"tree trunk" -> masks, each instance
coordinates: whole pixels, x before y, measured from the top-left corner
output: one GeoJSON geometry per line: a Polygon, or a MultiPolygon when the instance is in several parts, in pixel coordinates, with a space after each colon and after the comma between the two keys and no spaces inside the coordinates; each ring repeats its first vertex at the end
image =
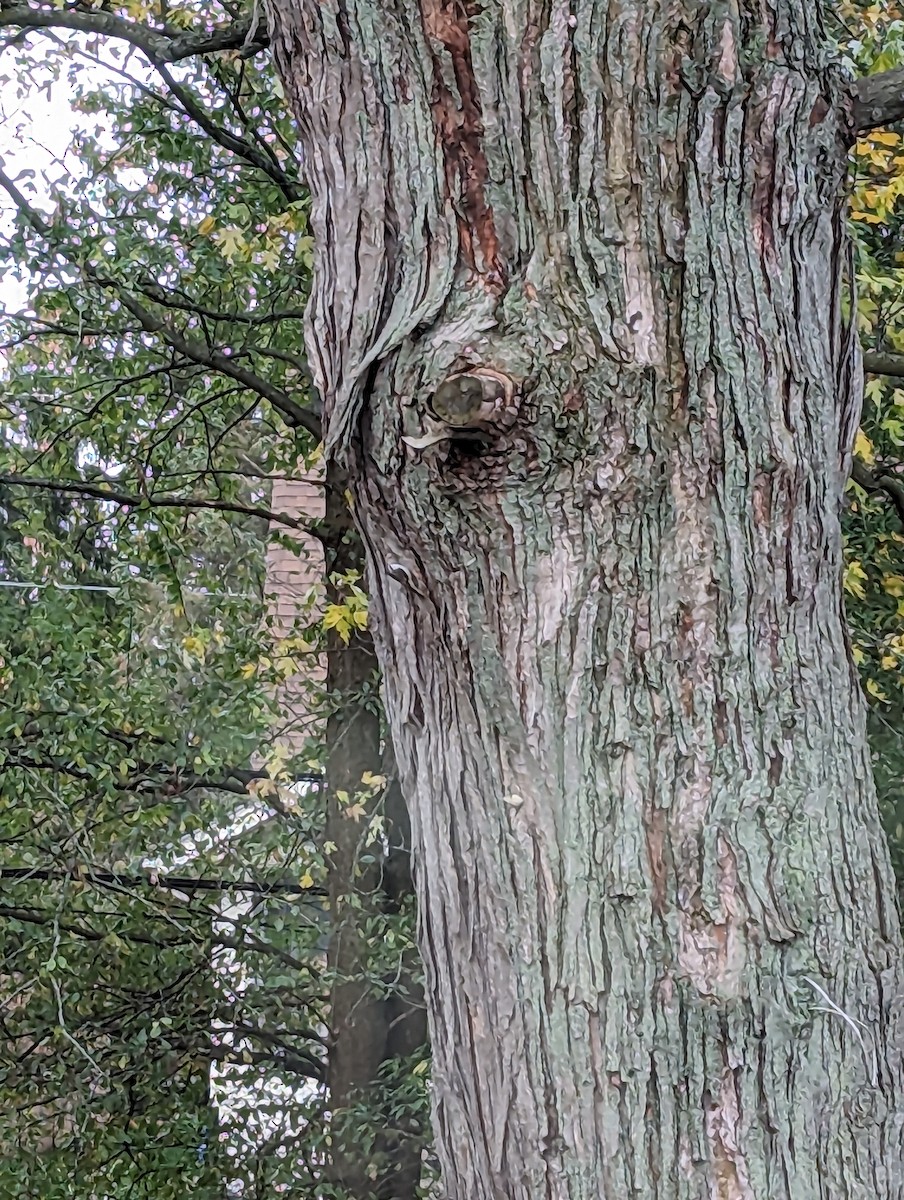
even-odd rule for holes
{"type": "Polygon", "coordinates": [[[842,318],[847,98],[832,68],[817,0],[484,0],[269,0],[276,58],[303,132],[318,252],[307,344],[326,401],[329,451],[347,463],[370,562],[373,614],[389,716],[412,821],[434,1061],[435,1127],[447,1195],[455,1200],[767,1200],[904,1196],[901,941],[867,753],[863,709],[847,650],[841,600],[839,511],[856,411],[858,357],[842,318]]]}
{"type": "MultiPolygon", "coordinates": [[[[385,757],[379,711],[367,694],[375,682],[377,663],[370,635],[360,632],[346,645],[333,631],[328,635],[326,684],[330,710],[326,728],[328,805],[327,840],[331,846],[329,882],[331,924],[328,963],[333,980],[330,1003],[331,1043],[327,1078],[332,1116],[331,1183],[352,1200],[415,1200],[420,1181],[422,1137],[402,1125],[395,1111],[405,1105],[381,1077],[381,1069],[394,1060],[409,1057],[424,1045],[427,1035],[419,977],[420,963],[402,962],[390,997],[380,996],[373,980],[371,940],[377,935],[386,906],[396,909],[411,889],[409,861],[410,832],[404,802],[398,804],[393,784],[382,798],[362,787],[362,776],[379,772],[385,757]],[[380,802],[389,851],[381,863],[364,843],[369,822],[349,816],[349,807],[364,796],[371,806],[380,802]]],[[[333,603],[342,601],[343,587],[331,578],[363,567],[361,542],[350,521],[343,480],[330,471],[327,478],[326,545],[327,596],[333,603]]]]}

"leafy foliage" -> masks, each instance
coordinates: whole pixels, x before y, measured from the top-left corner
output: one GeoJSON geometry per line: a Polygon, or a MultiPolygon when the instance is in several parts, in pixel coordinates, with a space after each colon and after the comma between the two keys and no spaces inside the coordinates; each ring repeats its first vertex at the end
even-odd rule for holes
{"type": "MultiPolygon", "coordinates": [[[[317,406],[298,347],[312,251],[291,126],[269,70],[256,14],[218,5],[158,6],[139,2],[125,6],[3,6],[5,104],[28,108],[55,89],[74,95],[74,138],[56,159],[39,149],[0,168],[8,201],[0,259],[22,302],[4,316],[0,420],[0,851],[0,1097],[15,1118],[0,1136],[0,1194],[69,1197],[268,1195],[284,1187],[327,1200],[347,1197],[326,1087],[336,997],[346,979],[328,960],[336,896],[356,913],[361,954],[348,970],[378,1009],[396,1013],[412,980],[413,920],[411,897],[386,901],[380,880],[388,835],[380,761],[335,793],[339,823],[330,826],[322,773],[342,774],[322,736],[327,717],[341,731],[343,711],[376,704],[371,677],[326,696],[308,668],[314,654],[366,644],[366,600],[358,572],[346,564],[329,582],[329,603],[304,605],[295,631],[272,627],[265,583],[268,545],[291,542],[300,520],[270,508],[275,484],[316,464],[317,406]],[[320,731],[303,746],[281,733],[289,686],[294,699],[323,714],[320,731]],[[328,829],[350,829],[351,878],[340,878],[328,829]]],[[[422,1052],[388,1055],[352,1110],[353,1147],[377,1196],[390,1193],[403,1150],[418,1162],[426,1130],[426,1072],[422,1052]]]]}
{"type": "MultiPolygon", "coordinates": [[[[870,709],[870,729],[875,771],[897,877],[904,883],[904,469],[904,273],[904,135],[899,128],[876,130],[858,140],[854,150],[851,218],[858,259],[858,327],[874,373],[867,375],[862,424],[855,446],[855,464],[845,519],[847,558],[844,580],[854,656],[860,669],[870,709]],[[898,375],[877,372],[891,369],[898,375]]],[[[870,74],[904,65],[904,12],[898,4],[844,4],[850,68],[858,74],[870,74]]]]}

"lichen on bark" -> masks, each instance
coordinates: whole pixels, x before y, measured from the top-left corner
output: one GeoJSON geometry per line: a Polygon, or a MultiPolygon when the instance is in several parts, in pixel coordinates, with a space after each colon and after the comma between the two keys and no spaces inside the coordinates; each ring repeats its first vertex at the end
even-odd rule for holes
{"type": "Polygon", "coordinates": [[[326,404],[328,449],[346,463],[369,556],[374,622],[396,752],[411,809],[434,1060],[436,1129],[447,1194],[455,1200],[589,1200],[596,1197],[834,1200],[904,1195],[901,942],[841,604],[839,511],[855,414],[856,353],[842,317],[847,101],[814,0],[483,0],[269,0],[275,55],[302,129],[318,250],[307,342],[326,404]],[[506,403],[491,403],[469,429],[448,422],[431,441],[431,399],[448,379],[484,371],[507,381],[506,403]]]}

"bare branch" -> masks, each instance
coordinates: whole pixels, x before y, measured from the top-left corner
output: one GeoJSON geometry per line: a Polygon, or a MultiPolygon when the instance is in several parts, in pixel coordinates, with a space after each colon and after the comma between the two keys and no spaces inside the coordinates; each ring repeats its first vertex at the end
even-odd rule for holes
{"type": "Polygon", "coordinates": [[[852,87],[853,102],[852,115],[854,130],[857,134],[904,119],[904,67],[859,79],[852,87]]]}
{"type": "Polygon", "coordinates": [[[185,113],[216,142],[226,149],[242,158],[261,171],[277,184],[290,202],[298,200],[305,194],[300,185],[283,171],[276,156],[265,144],[263,150],[216,123],[187,87],[181,86],[163,63],[152,57],[153,64],[171,92],[180,103],[185,113]]]}
{"type": "Polygon", "coordinates": [[[904,354],[896,354],[892,352],[864,352],[863,363],[865,371],[870,374],[904,378],[904,354]]]}
{"type": "Polygon", "coordinates": [[[130,21],[109,12],[94,10],[32,7],[24,5],[0,6],[0,27],[40,30],[45,29],[66,29],[79,32],[110,37],[125,41],[143,51],[148,57],[164,63],[175,63],[190,57],[213,54],[229,50],[239,50],[246,58],[265,48],[268,43],[264,21],[254,18],[254,29],[250,20],[238,22],[228,28],[209,32],[172,34],[130,21]]]}
{"type": "Polygon", "coordinates": [[[151,507],[166,508],[218,510],[257,518],[307,532],[314,532],[306,523],[284,513],[278,513],[260,506],[254,506],[213,498],[144,495],[119,491],[106,486],[79,480],[58,480],[25,476],[14,474],[0,474],[0,484],[40,489],[58,493],[79,495],[137,509],[151,507]]]}
{"type": "Polygon", "coordinates": [[[148,887],[186,892],[202,891],[223,893],[243,892],[259,895],[301,895],[321,898],[326,894],[323,888],[306,887],[293,882],[277,881],[270,883],[248,879],[218,879],[175,876],[153,871],[142,874],[130,874],[98,870],[87,867],[76,867],[72,869],[23,867],[19,868],[0,867],[0,881],[31,881],[52,882],[73,881],[131,889],[148,887]]]}

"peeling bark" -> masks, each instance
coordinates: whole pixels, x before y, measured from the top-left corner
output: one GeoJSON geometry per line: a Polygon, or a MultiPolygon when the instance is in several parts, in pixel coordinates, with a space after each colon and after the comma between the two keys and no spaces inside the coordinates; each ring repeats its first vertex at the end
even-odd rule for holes
{"type": "Polygon", "coordinates": [[[857,682],[848,657],[841,600],[839,509],[857,417],[859,355],[841,315],[848,92],[832,67],[816,0],[269,0],[274,52],[303,133],[318,248],[307,345],[325,405],[329,451],[347,463],[369,557],[374,623],[396,753],[411,810],[433,1050],[438,1147],[451,1200],[697,1200],[843,1200],[904,1195],[902,951],[886,847],[880,830],[857,682]]]}

